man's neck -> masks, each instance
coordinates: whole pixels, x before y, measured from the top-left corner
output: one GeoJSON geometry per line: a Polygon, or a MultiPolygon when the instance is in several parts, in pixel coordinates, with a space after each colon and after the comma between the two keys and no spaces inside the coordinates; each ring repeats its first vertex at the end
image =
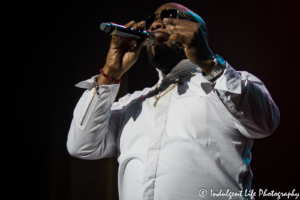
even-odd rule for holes
{"type": "Polygon", "coordinates": [[[162,71],[156,68],[159,74],[159,81],[158,83],[162,88],[163,89],[167,87],[171,84],[173,84],[189,75],[193,72],[198,71],[196,70],[201,70],[198,66],[194,64],[187,59],[183,59],[175,66],[173,68],[168,74],[163,73],[162,71]]]}

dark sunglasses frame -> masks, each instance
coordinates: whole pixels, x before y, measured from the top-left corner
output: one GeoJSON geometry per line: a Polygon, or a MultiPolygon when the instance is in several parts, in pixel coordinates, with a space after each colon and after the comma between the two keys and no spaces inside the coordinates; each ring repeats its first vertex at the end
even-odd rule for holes
{"type": "Polygon", "coordinates": [[[146,22],[146,28],[147,30],[151,27],[152,23],[159,19],[161,19],[162,22],[164,17],[164,16],[168,16],[168,18],[179,19],[186,19],[190,21],[191,21],[189,17],[183,12],[178,10],[179,9],[164,9],[157,13],[152,14],[145,20],[146,22]],[[173,14],[177,13],[175,17],[173,14]],[[172,18],[170,15],[172,14],[172,18]]]}

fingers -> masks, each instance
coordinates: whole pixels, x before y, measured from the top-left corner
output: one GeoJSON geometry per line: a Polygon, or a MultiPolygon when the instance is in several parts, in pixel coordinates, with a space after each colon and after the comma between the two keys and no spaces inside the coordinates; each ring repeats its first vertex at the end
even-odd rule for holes
{"type": "MultiPolygon", "coordinates": [[[[121,37],[123,38],[117,36],[113,36],[113,42],[123,41],[122,43],[125,45],[133,46],[136,45],[136,41],[132,39],[125,38],[121,37]]],[[[124,25],[128,28],[130,28],[134,29],[134,30],[143,28],[146,25],[142,23],[144,22],[142,22],[136,23],[136,22],[132,20],[128,23],[124,25]]]]}
{"type": "Polygon", "coordinates": [[[163,21],[165,23],[171,25],[186,24],[192,24],[200,26],[201,24],[197,22],[193,22],[188,20],[182,19],[165,18],[164,18],[163,21]]]}
{"type": "Polygon", "coordinates": [[[179,25],[174,25],[176,26],[172,26],[170,29],[172,33],[169,39],[171,43],[175,44],[180,48],[188,48],[191,44],[195,37],[197,33],[197,26],[196,29],[194,25],[190,26],[184,25],[185,26],[179,25]],[[196,30],[193,30],[194,29],[196,30]]]}
{"type": "Polygon", "coordinates": [[[134,24],[132,28],[134,29],[132,30],[142,30],[146,29],[145,24],[146,26],[146,22],[144,21],[140,21],[142,22],[139,22],[135,24],[134,24]]]}
{"type": "Polygon", "coordinates": [[[176,25],[182,23],[182,20],[175,19],[171,18],[165,18],[164,17],[163,22],[170,25],[176,25]]]}
{"type": "MultiPolygon", "coordinates": [[[[141,21],[141,22],[135,24],[132,28],[134,30],[145,30],[146,29],[145,24],[146,26],[146,22],[145,21],[141,21]]],[[[143,41],[138,41],[137,44],[138,45],[142,44],[147,40],[141,40],[143,41]]]]}
{"type": "MultiPolygon", "coordinates": [[[[137,45],[137,44],[136,40],[122,37],[120,37],[113,35],[112,38],[113,48],[119,48],[121,47],[127,49],[137,45]]],[[[124,25],[128,28],[138,28],[142,26],[142,23],[137,23],[133,20],[128,23],[124,25]]]]}
{"type": "MultiPolygon", "coordinates": [[[[143,46],[143,45],[146,40],[137,41],[133,39],[125,38],[124,37],[112,36],[112,43],[113,45],[111,47],[118,50],[124,52],[122,53],[129,52],[139,52],[143,46]]],[[[147,22],[143,21],[137,23],[134,21],[130,21],[129,23],[125,24],[126,27],[135,30],[144,30],[145,28],[146,23],[147,22]]]]}
{"type": "Polygon", "coordinates": [[[179,33],[186,32],[186,33],[189,32],[197,33],[197,35],[200,31],[200,26],[198,26],[195,24],[186,24],[180,23],[182,24],[179,24],[171,26],[170,30],[174,33],[177,32],[181,32],[179,33]]]}
{"type": "MultiPolygon", "coordinates": [[[[142,22],[139,22],[134,25],[133,25],[132,29],[135,30],[144,30],[146,29],[145,24],[146,26],[146,22],[144,21],[140,21],[142,22]]],[[[147,39],[136,42],[136,44],[134,46],[134,52],[135,52],[139,53],[141,50],[145,41],[147,41],[145,40],[147,39]]]]}
{"type": "MultiPolygon", "coordinates": [[[[170,40],[173,44],[174,43],[180,48],[185,47],[183,48],[188,48],[197,45],[196,43],[203,40],[202,38],[206,39],[205,38],[205,33],[199,24],[200,23],[193,23],[195,22],[189,23],[182,22],[175,24],[175,21],[171,27],[170,28],[171,33],[172,31],[172,35],[170,36],[170,40]]],[[[182,20],[180,21],[184,21],[186,20],[182,20]]]]}
{"type": "Polygon", "coordinates": [[[132,28],[134,30],[144,30],[145,28],[146,23],[147,22],[143,21],[136,23],[135,21],[131,21],[128,23],[124,25],[128,28],[132,28]]]}
{"type": "Polygon", "coordinates": [[[172,34],[169,38],[170,42],[175,44],[180,47],[182,47],[182,46],[186,48],[186,46],[187,48],[189,44],[189,40],[187,36],[180,33],[176,33],[172,34]],[[179,44],[177,43],[181,43],[181,45],[179,44]]]}
{"type": "Polygon", "coordinates": [[[133,21],[131,21],[128,23],[124,25],[128,28],[131,28],[135,23],[135,21],[131,20],[133,21]]]}
{"type": "Polygon", "coordinates": [[[111,47],[117,49],[122,48],[129,48],[136,45],[137,42],[133,39],[131,39],[115,36],[113,34],[112,39],[112,44],[113,46],[111,47]]]}

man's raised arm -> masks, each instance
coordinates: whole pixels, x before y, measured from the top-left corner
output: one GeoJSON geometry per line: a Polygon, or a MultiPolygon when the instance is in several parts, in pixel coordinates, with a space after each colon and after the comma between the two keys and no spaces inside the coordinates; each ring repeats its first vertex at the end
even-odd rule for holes
{"type": "MultiPolygon", "coordinates": [[[[145,41],[138,41],[131,39],[123,38],[112,36],[110,47],[106,59],[106,63],[99,76],[77,84],[78,87],[87,89],[83,94],[76,106],[68,135],[67,148],[70,154],[75,157],[83,159],[99,159],[107,157],[112,157],[117,155],[117,150],[116,141],[119,125],[123,100],[127,99],[128,95],[119,100],[118,102],[114,103],[120,85],[116,83],[121,77],[136,61],[145,41]]],[[[139,29],[143,30],[145,25],[144,21],[137,23],[133,21],[125,25],[127,28],[139,29]]]]}

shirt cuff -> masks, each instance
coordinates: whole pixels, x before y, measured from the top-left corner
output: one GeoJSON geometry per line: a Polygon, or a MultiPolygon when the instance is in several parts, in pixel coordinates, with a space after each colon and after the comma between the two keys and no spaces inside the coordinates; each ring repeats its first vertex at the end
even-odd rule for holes
{"type": "Polygon", "coordinates": [[[97,83],[96,84],[97,77],[100,75],[96,75],[91,78],[80,82],[75,85],[75,86],[79,88],[91,90],[92,88],[96,87],[97,83]]]}
{"type": "MultiPolygon", "coordinates": [[[[75,86],[79,88],[91,90],[91,89],[96,87],[97,86],[97,82],[96,81],[99,75],[96,75],[92,77],[91,78],[80,82],[75,85],[75,86]]],[[[119,86],[120,84],[109,84],[112,85],[114,87],[116,87],[118,85],[118,87],[117,87],[119,90],[119,86]]]]}
{"type": "MultiPolygon", "coordinates": [[[[110,91],[109,93],[111,93],[111,103],[113,103],[114,102],[119,90],[120,84],[110,84],[108,85],[101,85],[98,90],[97,95],[101,95],[110,91]]],[[[75,86],[79,88],[90,90],[96,87],[97,86],[97,82],[96,81],[99,75],[95,75],[89,79],[82,81],[76,84],[75,86]]]]}
{"type": "Polygon", "coordinates": [[[215,89],[221,90],[237,94],[241,94],[242,90],[241,80],[241,76],[236,72],[234,68],[232,68],[226,61],[226,68],[224,72],[221,77],[217,79],[215,87],[215,89]]]}

